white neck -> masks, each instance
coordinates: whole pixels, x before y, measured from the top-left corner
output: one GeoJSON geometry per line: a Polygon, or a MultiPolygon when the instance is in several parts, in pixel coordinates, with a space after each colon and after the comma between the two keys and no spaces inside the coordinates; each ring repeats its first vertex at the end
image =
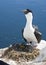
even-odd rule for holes
{"type": "Polygon", "coordinates": [[[27,20],[27,24],[25,24],[31,27],[32,27],[32,22],[33,18],[32,13],[29,13],[25,15],[27,20]]]}

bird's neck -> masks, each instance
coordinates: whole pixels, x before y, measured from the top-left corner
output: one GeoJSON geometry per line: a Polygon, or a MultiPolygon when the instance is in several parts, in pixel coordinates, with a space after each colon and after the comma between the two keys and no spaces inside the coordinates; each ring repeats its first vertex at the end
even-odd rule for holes
{"type": "Polygon", "coordinates": [[[32,27],[32,20],[31,19],[27,19],[27,24],[25,25],[28,25],[32,27]]]}
{"type": "Polygon", "coordinates": [[[26,27],[27,25],[31,27],[32,27],[32,22],[33,18],[32,14],[25,15],[26,17],[27,22],[26,23],[26,27]]]}

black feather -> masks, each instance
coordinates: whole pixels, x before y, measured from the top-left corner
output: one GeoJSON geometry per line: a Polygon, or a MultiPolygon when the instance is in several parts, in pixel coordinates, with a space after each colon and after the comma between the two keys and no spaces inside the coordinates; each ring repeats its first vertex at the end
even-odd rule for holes
{"type": "Polygon", "coordinates": [[[38,31],[36,29],[34,33],[38,42],[38,44],[41,40],[42,35],[40,35],[42,34],[38,31]]]}

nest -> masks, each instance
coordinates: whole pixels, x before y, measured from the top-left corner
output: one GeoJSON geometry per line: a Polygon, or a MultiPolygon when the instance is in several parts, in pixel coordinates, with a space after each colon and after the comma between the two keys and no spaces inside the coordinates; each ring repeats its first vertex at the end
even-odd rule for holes
{"type": "Polygon", "coordinates": [[[39,54],[39,49],[35,49],[37,48],[33,49],[33,51],[32,52],[28,52],[20,51],[15,50],[13,47],[10,47],[6,50],[5,50],[4,54],[1,56],[9,59],[12,59],[16,61],[27,61],[35,59],[39,54]]]}

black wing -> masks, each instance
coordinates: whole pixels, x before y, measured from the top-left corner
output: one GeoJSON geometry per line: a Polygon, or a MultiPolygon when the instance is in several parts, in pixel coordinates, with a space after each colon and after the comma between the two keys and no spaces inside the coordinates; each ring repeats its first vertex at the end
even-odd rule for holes
{"type": "Polygon", "coordinates": [[[34,33],[38,42],[38,44],[41,40],[42,34],[37,30],[36,29],[34,33]]]}
{"type": "Polygon", "coordinates": [[[33,24],[33,28],[38,31],[38,26],[34,25],[33,24]]]}

